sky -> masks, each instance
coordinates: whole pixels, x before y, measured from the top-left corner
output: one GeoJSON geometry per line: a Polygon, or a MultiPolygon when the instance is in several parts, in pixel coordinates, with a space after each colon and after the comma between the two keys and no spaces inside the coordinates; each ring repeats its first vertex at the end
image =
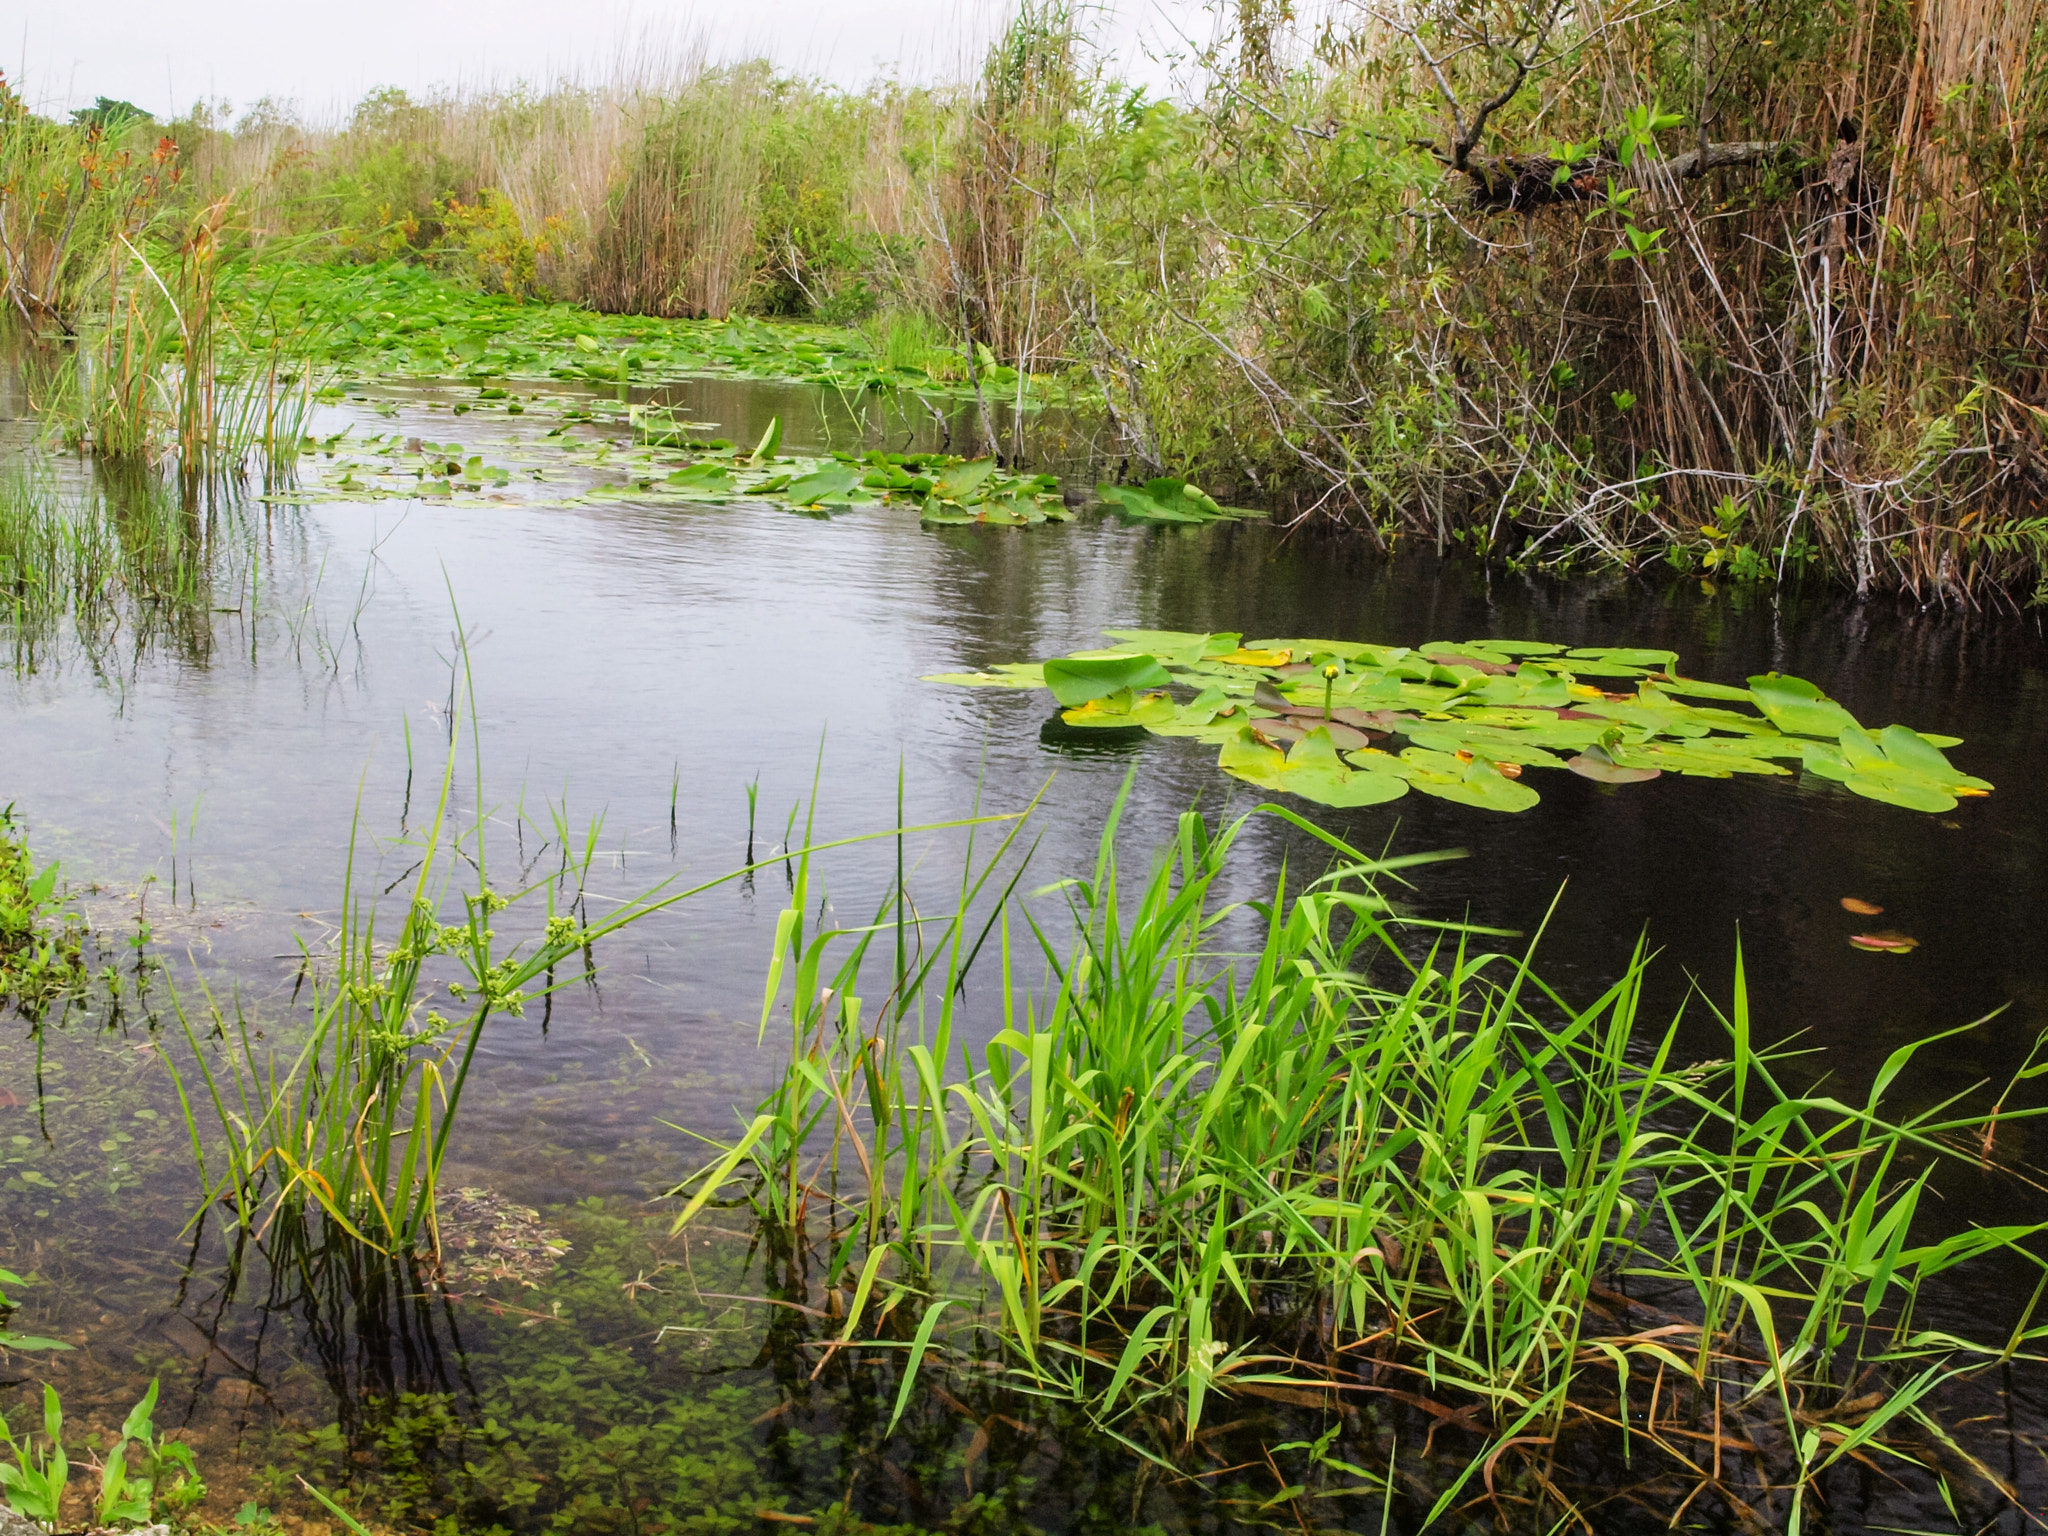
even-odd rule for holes
{"type": "MultiPolygon", "coordinates": [[[[238,112],[263,96],[292,103],[311,122],[338,115],[373,87],[393,84],[414,92],[439,87],[545,81],[567,72],[603,77],[621,49],[700,38],[714,61],[766,55],[783,67],[857,87],[885,73],[909,81],[963,78],[1009,11],[1004,0],[371,0],[324,5],[274,0],[0,0],[0,68],[39,112],[65,112],[104,96],[132,101],[161,119],[181,115],[200,99],[229,102],[238,112]]],[[[1093,23],[1098,46],[1116,54],[1123,76],[1161,92],[1171,87],[1171,55],[1209,40],[1215,22],[1204,0],[1105,0],[1093,23]]]]}

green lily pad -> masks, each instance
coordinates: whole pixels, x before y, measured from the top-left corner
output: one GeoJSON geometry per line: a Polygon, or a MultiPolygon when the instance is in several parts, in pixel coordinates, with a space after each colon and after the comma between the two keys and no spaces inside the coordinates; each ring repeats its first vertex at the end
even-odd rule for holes
{"type": "MultiPolygon", "coordinates": [[[[1535,789],[1502,772],[1497,763],[1476,755],[1468,761],[1455,755],[1419,747],[1410,747],[1380,772],[1397,773],[1418,791],[1449,801],[1502,812],[1519,812],[1537,804],[1540,798],[1535,789]]],[[[1369,754],[1353,754],[1352,762],[1358,761],[1369,754]]]]}
{"type": "MultiPolygon", "coordinates": [[[[1220,767],[1238,778],[1336,807],[1380,803],[1410,789],[1476,807],[1517,812],[1537,803],[1538,792],[1521,771],[1566,769],[1609,785],[1645,782],[1666,773],[1698,778],[1783,777],[1794,759],[1806,774],[1836,781],[1866,798],[1923,811],[1950,810],[1959,797],[1988,794],[1993,786],[1959,771],[1942,752],[1956,741],[1894,725],[1872,735],[1810,682],[1768,673],[1746,690],[1681,678],[1673,653],[1642,647],[1559,648],[1518,641],[1433,642],[1421,649],[1358,641],[1290,637],[1246,639],[1237,633],[1129,629],[1111,632],[1112,646],[1047,661],[1035,675],[1067,711],[1060,724],[1136,730],[1218,743],[1220,767]],[[1576,682],[1581,671],[1603,677],[1636,674],[1632,692],[1576,682]],[[1405,742],[1398,754],[1371,744],[1387,736],[1405,742]]],[[[1035,678],[1023,667],[953,676],[971,686],[1031,686],[1035,678]]],[[[892,468],[870,484],[894,484],[892,468]]]]}
{"type": "Polygon", "coordinates": [[[1194,485],[1175,477],[1156,477],[1141,487],[1103,484],[1096,487],[1099,499],[1129,521],[1156,524],[1201,524],[1236,517],[1255,518],[1265,514],[1245,509],[1224,507],[1194,485]]]}
{"type": "Polygon", "coordinates": [[[1178,712],[1173,700],[1163,692],[1135,694],[1129,689],[1121,689],[1114,693],[1062,711],[1062,720],[1070,726],[1120,728],[1138,727],[1153,728],[1159,724],[1172,722],[1178,712]]]}
{"type": "Polygon", "coordinates": [[[845,496],[859,485],[861,476],[857,468],[849,464],[832,463],[808,474],[797,477],[788,484],[785,494],[793,506],[815,505],[830,497],[845,496]]]}
{"type": "Polygon", "coordinates": [[[1069,658],[1050,660],[1042,664],[1045,683],[1061,705],[1071,708],[1126,690],[1167,686],[1172,680],[1151,654],[1102,658],[1069,658]]]}
{"type": "Polygon", "coordinates": [[[1039,663],[1004,663],[990,671],[967,673],[943,673],[921,677],[921,681],[971,687],[990,687],[1020,689],[1034,689],[1047,687],[1042,668],[1039,663]]]}
{"type": "Polygon", "coordinates": [[[1826,698],[1816,686],[1801,679],[1771,673],[1749,678],[1750,692],[1765,715],[1779,730],[1787,734],[1837,739],[1843,730],[1858,728],[1858,722],[1841,706],[1826,698]]]}
{"type": "Polygon", "coordinates": [[[1296,795],[1325,806],[1359,808],[1400,798],[1409,788],[1405,779],[1384,773],[1354,771],[1345,765],[1325,729],[1311,731],[1285,753],[1260,738],[1252,727],[1245,726],[1223,744],[1218,765],[1227,773],[1263,788],[1296,795]]]}

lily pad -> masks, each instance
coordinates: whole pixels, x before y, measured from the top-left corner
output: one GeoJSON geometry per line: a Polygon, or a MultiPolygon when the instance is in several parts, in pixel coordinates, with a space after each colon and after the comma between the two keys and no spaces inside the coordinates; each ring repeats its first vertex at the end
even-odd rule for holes
{"type": "MultiPolygon", "coordinates": [[[[1942,811],[1993,786],[1954,767],[1942,750],[1955,741],[1894,724],[1873,735],[1807,680],[1766,673],[1746,689],[1682,678],[1674,653],[1645,647],[1562,648],[1528,641],[1433,641],[1418,649],[1364,641],[1285,637],[1245,639],[1240,633],[1126,629],[1109,632],[1114,645],[1049,661],[935,678],[980,687],[1048,687],[1064,709],[1059,729],[1101,736],[1139,731],[1216,742],[1223,770],[1267,788],[1342,807],[1380,803],[1410,789],[1481,808],[1518,812],[1539,800],[1523,771],[1567,769],[1605,784],[1641,784],[1668,773],[1698,778],[1784,777],[1792,764],[1868,798],[1917,810],[1942,811]]],[[[868,485],[893,485],[893,468],[871,474],[868,485]]]]}
{"type": "Polygon", "coordinates": [[[1127,688],[1063,711],[1062,718],[1069,726],[1118,728],[1139,727],[1151,728],[1173,720],[1177,712],[1174,702],[1167,694],[1158,691],[1135,694],[1127,688]]]}
{"type": "Polygon", "coordinates": [[[1750,692],[1765,715],[1779,730],[1788,734],[1836,739],[1844,729],[1856,729],[1859,722],[1838,704],[1826,698],[1816,686],[1801,679],[1771,673],[1749,678],[1750,692]]]}
{"type": "Polygon", "coordinates": [[[1618,784],[1647,782],[1660,776],[1661,769],[1646,767],[1629,767],[1618,764],[1610,754],[1596,743],[1588,747],[1568,761],[1567,766],[1574,773],[1601,783],[1618,784]]]}
{"type": "Polygon", "coordinates": [[[1538,792],[1503,771],[1501,764],[1486,758],[1445,753],[1412,746],[1384,771],[1400,774],[1413,788],[1435,797],[1488,810],[1511,812],[1524,810],[1539,802],[1538,792]]]}
{"type": "Polygon", "coordinates": [[[1127,690],[1167,686],[1172,680],[1151,654],[1141,654],[1126,657],[1054,659],[1043,663],[1044,682],[1061,705],[1071,708],[1127,690]]]}
{"type": "Polygon", "coordinates": [[[1251,510],[1224,507],[1197,487],[1175,477],[1156,477],[1141,487],[1102,484],[1097,488],[1098,498],[1129,521],[1156,524],[1201,524],[1233,517],[1258,517],[1264,515],[1251,510]]]}
{"type": "Polygon", "coordinates": [[[1249,725],[1223,744],[1218,765],[1226,772],[1260,787],[1299,796],[1332,807],[1358,808],[1393,800],[1406,793],[1408,786],[1404,779],[1384,774],[1352,771],[1341,759],[1326,730],[1310,731],[1284,754],[1249,725]]]}

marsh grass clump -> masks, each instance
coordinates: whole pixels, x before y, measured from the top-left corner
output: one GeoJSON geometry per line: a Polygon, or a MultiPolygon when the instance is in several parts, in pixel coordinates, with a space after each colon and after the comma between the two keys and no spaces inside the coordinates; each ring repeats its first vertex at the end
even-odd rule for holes
{"type": "Polygon", "coordinates": [[[0,474],[0,626],[16,676],[33,675],[75,653],[97,674],[117,678],[153,655],[167,654],[201,665],[216,653],[216,608],[254,609],[259,578],[253,534],[242,506],[202,485],[188,490],[141,466],[110,466],[83,484],[62,480],[46,460],[27,456],[0,474]]]}
{"type": "Polygon", "coordinates": [[[841,1323],[833,1345],[903,1412],[921,1375],[941,1372],[1082,1408],[1094,1425],[1171,1468],[1202,1471],[1207,1431],[1249,1397],[1321,1405],[1328,1431],[1308,1440],[1324,1492],[1450,1505],[1480,1497],[1516,1528],[1549,1528],[1621,1488],[1654,1484],[1701,1513],[1795,1530],[1843,1477],[1877,1461],[1919,1487],[2012,1489],[1943,1424],[1944,1395],[1976,1373],[2035,1355],[2048,1332],[2028,1305],[1967,1339],[1921,1320],[1922,1294],[1960,1266],[1986,1260],[2036,1268],[2041,1223],[1962,1225],[1938,1212],[1941,1180],[1989,1155],[1996,1126],[2042,1112],[2015,1091],[2042,1072],[2038,1052],[1990,1104],[1888,1107],[1922,1043],[1900,1048],[1859,1095],[1809,1085],[1810,1065],[1759,1043],[1740,967],[1726,1008],[1705,1004],[1727,1045],[1714,1061],[1684,1059],[1679,1024],[1643,1020],[1644,951],[1590,1004],[1572,1004],[1485,930],[1402,918],[1379,891],[1407,861],[1371,860],[1281,808],[1267,807],[1329,850],[1328,872],[1233,901],[1224,895],[1248,817],[1217,827],[1192,814],[1134,885],[1120,867],[1112,813],[1092,874],[1064,881],[1071,935],[1015,903],[1010,844],[968,870],[952,911],[917,910],[898,894],[864,927],[821,929],[794,903],[779,924],[763,1019],[787,1019],[789,1063],[782,1083],[720,1160],[683,1185],[685,1224],[747,1176],[753,1203],[793,1254],[792,1281],[841,1323]],[[969,970],[995,984],[1004,1027],[970,1039],[961,1005],[969,970]],[[1396,1443],[1412,1458],[1425,1430],[1469,1449],[1421,1480],[1392,1466],[1396,1443]],[[876,940],[894,951],[890,974],[870,977],[876,940]]]}
{"type": "Polygon", "coordinates": [[[12,802],[0,810],[0,1004],[10,1003],[22,1016],[38,1017],[55,999],[82,986],[88,973],[85,951],[87,936],[84,921],[71,907],[58,864],[53,861],[38,870],[31,855],[24,828],[16,821],[12,802]]]}
{"type": "MultiPolygon", "coordinates": [[[[201,1187],[192,1223],[217,1210],[232,1226],[261,1236],[281,1219],[302,1229],[329,1223],[349,1240],[439,1266],[441,1174],[483,1033],[594,973],[597,947],[612,934],[764,866],[752,864],[678,890],[667,881],[591,919],[583,889],[600,824],[592,824],[578,858],[573,831],[557,816],[561,869],[511,890],[492,883],[480,753],[474,761],[475,818],[464,825],[455,797],[461,737],[453,728],[437,794],[420,830],[400,840],[414,862],[391,888],[407,892],[394,921],[357,882],[358,829],[352,829],[338,931],[330,949],[318,954],[302,943],[297,986],[306,996],[304,1025],[278,1041],[199,978],[193,991],[172,997],[187,1052],[169,1063],[201,1187]],[[532,911],[524,937],[499,931],[532,911]]],[[[451,690],[473,699],[465,652],[451,690]]],[[[871,841],[873,833],[819,846],[871,841]]]]}

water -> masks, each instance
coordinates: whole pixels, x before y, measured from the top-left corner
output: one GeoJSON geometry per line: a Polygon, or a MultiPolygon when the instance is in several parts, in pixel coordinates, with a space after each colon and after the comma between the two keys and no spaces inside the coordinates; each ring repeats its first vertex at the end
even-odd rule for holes
{"type": "MultiPolygon", "coordinates": [[[[1104,626],[1416,642],[1486,636],[1675,648],[1692,676],[1731,682],[1772,667],[1816,681],[1859,717],[1965,737],[1955,761],[1999,788],[1942,818],[1883,807],[1813,779],[1670,780],[1617,790],[1543,773],[1539,808],[1505,817],[1420,797],[1320,819],[1360,847],[1468,852],[1414,875],[1413,908],[1542,936],[1542,974],[1587,1001],[1644,940],[1657,952],[1650,1016],[1687,1006],[1686,1052],[1726,1054],[1705,999],[1726,1003],[1739,938],[1761,1039],[1796,1039],[1843,1097],[1858,1096],[1892,1049],[1935,1030],[1998,1016],[1916,1061],[1899,1101],[1927,1103],[2017,1068],[2048,1021],[2037,931],[2048,902],[2048,649],[2032,619],[1861,608],[1824,592],[1770,604],[1644,577],[1559,585],[1414,557],[1379,563],[1346,543],[1254,525],[1143,531],[1100,519],[1022,531],[920,528],[911,512],[876,508],[821,522],[765,506],[567,505],[540,489],[493,503],[230,504],[215,510],[225,541],[251,552],[257,587],[222,594],[206,644],[87,658],[61,646],[0,701],[9,799],[114,935],[146,921],[188,995],[193,972],[257,1022],[286,1020],[303,955],[334,926],[352,836],[360,891],[402,878],[457,729],[456,808],[473,817],[472,749],[480,755],[493,876],[543,878],[588,847],[591,906],[738,867],[750,846],[775,847],[817,778],[818,836],[918,823],[1038,803],[1042,879],[1083,871],[1126,771],[1139,769],[1126,843],[1156,844],[1189,805],[1226,815],[1258,799],[1190,741],[1106,742],[1049,729],[1046,696],[936,687],[918,678],[1095,645],[1104,626]],[[1847,936],[1876,921],[1921,940],[1907,957],[1857,952],[1847,936]],[[1850,917],[1844,895],[1884,905],[1881,921],[1850,917]]],[[[739,1236],[670,1243],[650,1200],[699,1161],[695,1145],[661,1121],[724,1134],[778,1066],[755,1042],[763,967],[784,889],[774,870],[694,899],[608,944],[599,980],[488,1034],[462,1125],[455,1178],[538,1209],[576,1242],[567,1281],[532,1291],[532,1314],[422,1300],[401,1277],[233,1249],[209,1226],[184,1234],[194,1188],[167,1082],[143,1031],[12,1033],[0,1051],[0,1263],[41,1274],[14,1326],[74,1340],[75,1354],[14,1359],[11,1380],[53,1379],[85,1420],[111,1425],[152,1370],[166,1375],[165,1421],[191,1428],[221,1499],[284,1504],[269,1464],[372,1465],[427,1518],[458,1507],[520,1529],[552,1510],[561,1529],[627,1529],[677,1507],[820,1509],[853,1485],[857,1513],[977,1528],[1232,1524],[1227,1480],[1171,1489],[1112,1444],[981,1425],[927,1402],[912,1417],[914,1454],[860,1448],[889,1406],[830,1399],[774,1415],[814,1362],[781,1319],[715,1297],[761,1289],[739,1236]]],[[[796,450],[845,443],[845,422],[729,383],[676,402],[740,440],[783,412],[796,450]]],[[[839,852],[824,867],[836,913],[857,921],[894,872],[891,844],[839,852]]],[[[1320,862],[1315,846],[1270,819],[1249,834],[1244,889],[1320,862]]],[[[1998,1271],[1929,1305],[1961,1326],[2018,1308],[2033,1277],[1998,1271]]],[[[1953,1212],[1997,1221],[2048,1208],[2023,1180],[1990,1176],[1948,1192],[1953,1212]]],[[[394,394],[395,420],[357,409],[364,428],[451,435],[430,391],[394,394]]],[[[2020,1372],[1992,1408],[2038,1440],[2044,1383],[2020,1372]]],[[[2019,1120],[2001,1130],[2001,1157],[2037,1164],[2040,1132],[2019,1120]]],[[[938,838],[918,878],[942,895],[958,839],[938,838]]],[[[1378,1501],[1327,1516],[1378,1529],[1378,1501]]]]}

